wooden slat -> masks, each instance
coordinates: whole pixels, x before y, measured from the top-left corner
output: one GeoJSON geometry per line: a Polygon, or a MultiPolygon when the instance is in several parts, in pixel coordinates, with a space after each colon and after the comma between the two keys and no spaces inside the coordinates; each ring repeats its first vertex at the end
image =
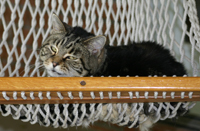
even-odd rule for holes
{"type": "Polygon", "coordinates": [[[47,78],[43,77],[31,78],[30,77],[24,78],[7,78],[3,77],[5,78],[0,78],[0,104],[31,104],[36,103],[40,104],[49,103],[107,103],[116,103],[147,102],[167,102],[190,101],[200,101],[200,77],[138,77],[87,77],[55,78],[51,77],[47,78]],[[27,98],[26,100],[22,99],[21,94],[22,91],[24,91],[27,98]],[[48,99],[46,95],[47,91],[51,91],[51,100],[48,99]],[[9,98],[9,100],[5,100],[3,96],[3,91],[6,91],[6,94],[9,98]],[[33,101],[30,97],[30,92],[34,92],[35,99],[33,101]],[[17,92],[17,100],[14,100],[13,95],[14,90],[17,92]],[[63,97],[62,101],[57,95],[57,92],[61,92],[63,97]],[[43,97],[42,101],[38,96],[38,92],[42,92],[43,97]],[[71,92],[74,98],[70,99],[67,92],[71,92]],[[95,99],[92,99],[90,92],[94,92],[95,96],[95,99]],[[104,97],[102,100],[100,97],[99,92],[103,92],[104,97]],[[134,98],[130,99],[129,92],[133,92],[133,97],[134,98]],[[79,96],[79,92],[81,91],[83,95],[83,100],[79,96]],[[171,98],[171,92],[175,92],[174,99],[171,98]],[[193,92],[192,99],[188,97],[190,92],[193,92]],[[158,94],[157,100],[154,96],[155,90],[158,94]],[[112,91],[112,99],[110,99],[108,93],[112,91]],[[162,93],[167,92],[166,98],[163,98],[162,93]],[[148,92],[148,99],[144,97],[145,92],[148,92]],[[139,92],[140,96],[138,99],[136,96],[136,92],[139,92]],[[121,94],[120,98],[117,97],[117,92],[120,92],[121,94]],[[184,98],[181,98],[181,92],[184,92],[184,98]]]}
{"type": "Polygon", "coordinates": [[[8,78],[4,77],[0,79],[0,91],[200,91],[200,77],[70,77],[66,78],[60,77],[55,78],[53,77],[33,77],[21,78],[17,77],[13,78],[7,77],[8,78]],[[85,81],[86,85],[82,86],[80,83],[81,81],[85,81]]]}

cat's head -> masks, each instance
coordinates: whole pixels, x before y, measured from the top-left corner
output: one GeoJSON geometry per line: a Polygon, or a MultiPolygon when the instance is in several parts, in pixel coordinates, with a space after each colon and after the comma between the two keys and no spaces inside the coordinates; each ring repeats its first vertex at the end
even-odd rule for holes
{"type": "Polygon", "coordinates": [[[72,27],[61,21],[56,14],[53,14],[52,17],[53,28],[52,29],[50,35],[42,44],[42,46],[40,50],[40,58],[49,75],[55,77],[72,77],[92,75],[96,73],[101,67],[105,59],[106,55],[106,50],[104,46],[106,42],[106,37],[104,36],[94,36],[93,34],[89,33],[82,28],[80,27],[72,27]]]}

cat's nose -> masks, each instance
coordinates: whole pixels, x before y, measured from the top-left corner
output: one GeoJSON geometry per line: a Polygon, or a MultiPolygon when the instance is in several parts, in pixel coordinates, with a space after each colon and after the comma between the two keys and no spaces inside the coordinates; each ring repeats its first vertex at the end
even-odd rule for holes
{"type": "Polygon", "coordinates": [[[54,68],[55,67],[60,64],[57,62],[52,62],[54,68]]]}

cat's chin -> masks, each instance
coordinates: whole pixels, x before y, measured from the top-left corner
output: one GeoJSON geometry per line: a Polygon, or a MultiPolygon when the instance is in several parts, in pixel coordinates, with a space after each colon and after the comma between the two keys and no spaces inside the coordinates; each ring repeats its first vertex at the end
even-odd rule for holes
{"type": "Polygon", "coordinates": [[[68,74],[58,72],[54,70],[47,70],[48,75],[51,77],[83,77],[79,75],[72,75],[74,74],[69,72],[68,74]]]}
{"type": "Polygon", "coordinates": [[[70,77],[66,75],[67,74],[57,72],[54,70],[47,70],[48,75],[52,77],[70,77]]]}

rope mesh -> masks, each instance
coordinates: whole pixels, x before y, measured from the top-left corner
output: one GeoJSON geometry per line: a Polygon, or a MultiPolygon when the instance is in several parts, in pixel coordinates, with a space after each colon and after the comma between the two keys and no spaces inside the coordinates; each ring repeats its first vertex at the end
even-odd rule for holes
{"type": "Polygon", "coordinates": [[[172,118],[176,116],[182,114],[177,114],[182,110],[186,111],[193,107],[195,103],[184,102],[180,102],[173,105],[168,102],[163,103],[132,103],[130,104],[126,103],[110,104],[112,103],[106,104],[75,104],[47,104],[43,105],[39,104],[30,105],[32,104],[22,105],[0,105],[0,110],[3,116],[7,116],[11,114],[14,119],[20,119],[25,122],[29,122],[32,124],[38,123],[44,126],[52,126],[56,128],[61,127],[66,128],[74,126],[87,126],[92,123],[96,121],[101,120],[106,122],[110,122],[114,124],[118,124],[120,126],[127,126],[130,128],[136,127],[140,124],[141,125],[147,121],[152,121],[150,122],[155,123],[159,120],[164,120],[168,118],[172,118]],[[149,106],[148,112],[144,110],[144,106],[149,106]]]}
{"type": "MultiPolygon", "coordinates": [[[[197,16],[196,5],[194,0],[171,1],[159,0],[122,0],[100,0],[102,1],[94,0],[46,0],[42,1],[38,0],[33,1],[7,0],[1,0],[0,5],[0,77],[18,77],[23,76],[34,77],[32,76],[43,77],[47,75],[40,67],[38,53],[38,49],[41,45],[42,41],[48,36],[51,29],[51,16],[54,11],[60,18],[71,26],[80,26],[95,34],[105,34],[110,44],[116,46],[127,45],[129,41],[156,41],[160,44],[169,49],[176,59],[184,64],[187,70],[189,76],[200,76],[200,31],[199,22],[197,16]],[[184,41],[188,38],[189,42],[184,41]]],[[[135,103],[129,104],[125,103],[121,104],[101,104],[48,104],[42,105],[38,104],[16,105],[0,105],[0,112],[5,116],[12,115],[14,119],[20,119],[25,122],[29,122],[32,124],[39,123],[45,126],[61,127],[66,128],[70,126],[86,126],[98,120],[109,122],[122,126],[135,127],[147,121],[158,122],[156,121],[175,117],[180,109],[185,109],[185,112],[195,104],[187,102],[180,102],[175,104],[164,102],[166,103],[135,103]],[[147,113],[151,113],[152,117],[148,117],[147,113]],[[147,105],[148,111],[143,110],[147,105]]],[[[130,92],[130,100],[134,95],[139,98],[139,91],[134,94],[130,92]]],[[[21,98],[26,100],[25,92],[21,92],[21,98]]],[[[13,91],[13,98],[18,100],[17,93],[13,91]]],[[[9,98],[4,91],[3,94],[4,99],[9,100],[9,98]]],[[[58,98],[63,99],[62,93],[57,92],[58,98]]],[[[46,94],[47,99],[51,99],[50,92],[46,94]]],[[[38,97],[43,100],[42,93],[38,93],[38,97]]],[[[91,98],[95,98],[94,92],[91,92],[91,98]]],[[[33,91],[29,96],[34,100],[33,91]]],[[[69,97],[73,99],[71,92],[68,92],[69,97]]],[[[112,99],[112,92],[109,92],[109,98],[112,99]]],[[[148,99],[148,92],[145,92],[145,98],[148,99]]],[[[120,100],[120,91],[116,95],[120,100]]],[[[163,92],[163,98],[166,98],[166,92],[163,92]]],[[[103,92],[100,92],[101,99],[103,99],[103,92]]],[[[192,98],[192,92],[190,92],[188,97],[192,98]]],[[[83,98],[81,91],[78,97],[83,98]]],[[[157,96],[157,92],[154,92],[155,99],[157,96]]],[[[173,91],[170,97],[174,97],[173,91]]],[[[186,95],[182,92],[182,98],[186,95]]]]}
{"type": "Polygon", "coordinates": [[[122,2],[121,0],[111,1],[113,0],[108,1],[104,0],[100,1],[96,0],[69,0],[65,1],[61,0],[29,1],[25,1],[15,0],[15,2],[8,0],[2,0],[0,3],[1,14],[0,15],[0,37],[0,58],[1,56],[0,65],[0,76],[7,76],[11,77],[16,76],[44,76],[46,75],[40,67],[38,53],[38,49],[41,45],[42,41],[47,37],[51,29],[51,14],[55,12],[66,22],[70,25],[75,26],[80,26],[97,35],[100,34],[105,34],[108,38],[110,45],[127,45],[129,41],[137,41],[135,42],[146,40],[156,41],[160,44],[163,44],[166,48],[170,49],[172,54],[177,58],[177,60],[184,63],[190,76],[198,76],[200,71],[199,58],[200,46],[199,29],[200,29],[194,0],[173,1],[155,0],[127,0],[122,2]],[[189,39],[189,43],[184,42],[187,36],[189,39]],[[185,23],[189,21],[189,26],[185,23]]]}

